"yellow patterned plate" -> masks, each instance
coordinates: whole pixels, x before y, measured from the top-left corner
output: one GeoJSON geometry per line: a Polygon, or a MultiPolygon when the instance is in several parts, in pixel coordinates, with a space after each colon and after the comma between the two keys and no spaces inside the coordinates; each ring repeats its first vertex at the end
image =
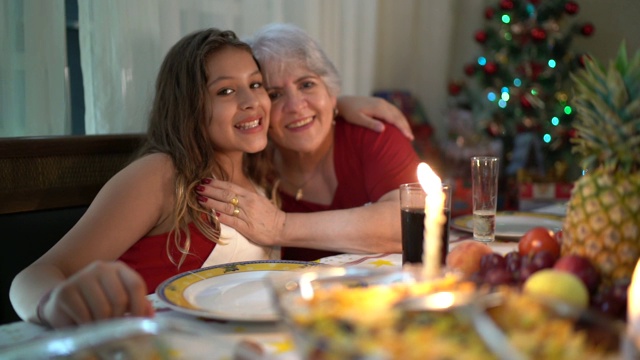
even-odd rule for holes
{"type": "MultiPolygon", "coordinates": [[[[530,212],[506,211],[497,212],[495,222],[495,232],[496,238],[504,240],[518,241],[527,231],[534,227],[543,226],[555,232],[562,228],[563,221],[563,217],[558,215],[530,212]]],[[[462,231],[469,232],[473,232],[473,215],[464,215],[451,220],[451,228],[462,231]]]]}
{"type": "Polygon", "coordinates": [[[170,278],[159,285],[156,291],[158,298],[173,310],[195,316],[213,319],[236,321],[266,322],[278,320],[278,314],[272,303],[267,283],[263,280],[272,272],[294,271],[309,267],[322,265],[316,262],[286,261],[247,261],[217,265],[183,273],[170,278]]]}

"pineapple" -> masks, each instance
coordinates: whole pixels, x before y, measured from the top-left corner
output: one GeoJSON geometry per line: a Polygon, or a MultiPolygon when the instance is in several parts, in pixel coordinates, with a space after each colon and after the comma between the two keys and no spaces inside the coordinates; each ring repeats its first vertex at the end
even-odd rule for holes
{"type": "Polygon", "coordinates": [[[616,58],[606,68],[596,60],[586,59],[584,68],[571,75],[575,85],[574,107],[578,110],[574,125],[578,137],[572,140],[573,145],[572,152],[582,154],[582,165],[586,172],[575,184],[567,209],[567,213],[563,226],[562,254],[577,254],[589,258],[599,270],[604,284],[629,281],[640,256],[640,51],[629,61],[627,57],[626,48],[623,42],[616,58]]]}

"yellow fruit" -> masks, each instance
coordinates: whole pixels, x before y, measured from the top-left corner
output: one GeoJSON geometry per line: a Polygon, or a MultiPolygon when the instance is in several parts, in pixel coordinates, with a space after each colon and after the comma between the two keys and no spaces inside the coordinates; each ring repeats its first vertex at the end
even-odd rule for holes
{"type": "Polygon", "coordinates": [[[573,104],[577,115],[573,123],[577,136],[571,139],[573,151],[583,157],[580,162],[586,173],[575,184],[567,209],[567,215],[563,225],[562,255],[575,254],[586,257],[598,268],[604,285],[620,282],[628,282],[640,255],[640,152],[637,147],[640,142],[640,57],[640,50],[631,58],[627,57],[626,47],[623,42],[616,58],[606,66],[594,58],[585,60],[585,67],[572,74],[575,86],[575,96],[573,104]]]}
{"type": "Polygon", "coordinates": [[[544,299],[563,301],[578,308],[583,309],[587,307],[589,303],[589,296],[587,288],[577,276],[566,272],[552,269],[546,269],[536,272],[527,279],[523,288],[523,293],[544,299]]]}
{"type": "Polygon", "coordinates": [[[567,207],[567,215],[564,222],[562,246],[562,255],[575,254],[588,258],[597,268],[605,284],[610,284],[618,281],[628,282],[640,256],[640,196],[640,173],[630,174],[619,173],[609,174],[599,169],[582,177],[575,183],[575,187],[567,207]]]}

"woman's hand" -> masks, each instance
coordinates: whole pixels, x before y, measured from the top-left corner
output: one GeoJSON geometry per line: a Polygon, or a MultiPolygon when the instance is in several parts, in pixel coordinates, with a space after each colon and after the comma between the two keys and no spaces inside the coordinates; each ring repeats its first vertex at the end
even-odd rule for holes
{"type": "Polygon", "coordinates": [[[344,117],[346,121],[378,132],[382,132],[386,126],[381,120],[395,126],[410,140],[415,140],[413,135],[409,122],[402,112],[395,106],[382,98],[376,97],[354,96],[340,96],[338,99],[338,109],[340,114],[344,117]]]}
{"type": "Polygon", "coordinates": [[[77,325],[105,319],[127,316],[150,317],[154,315],[153,307],[146,297],[147,291],[145,282],[139,274],[123,263],[118,261],[112,262],[96,261],[53,288],[48,298],[38,305],[38,316],[40,320],[55,328],[77,325]]]}
{"type": "Polygon", "coordinates": [[[280,210],[267,198],[229,182],[212,179],[205,179],[197,192],[199,194],[198,199],[201,205],[216,212],[221,223],[231,227],[238,231],[248,239],[260,245],[269,246],[279,245],[285,223],[286,213],[280,210]],[[235,206],[231,203],[234,198],[239,202],[235,206]],[[233,214],[237,206],[238,212],[236,216],[233,214]]]}

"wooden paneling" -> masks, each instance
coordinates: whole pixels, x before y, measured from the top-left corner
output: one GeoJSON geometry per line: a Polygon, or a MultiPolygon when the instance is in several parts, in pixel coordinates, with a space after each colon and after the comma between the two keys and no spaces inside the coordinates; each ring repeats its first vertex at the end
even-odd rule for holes
{"type": "Polygon", "coordinates": [[[107,180],[132,160],[142,142],[144,134],[124,134],[122,135],[100,135],[6,138],[0,139],[0,214],[88,205],[107,180]]]}

